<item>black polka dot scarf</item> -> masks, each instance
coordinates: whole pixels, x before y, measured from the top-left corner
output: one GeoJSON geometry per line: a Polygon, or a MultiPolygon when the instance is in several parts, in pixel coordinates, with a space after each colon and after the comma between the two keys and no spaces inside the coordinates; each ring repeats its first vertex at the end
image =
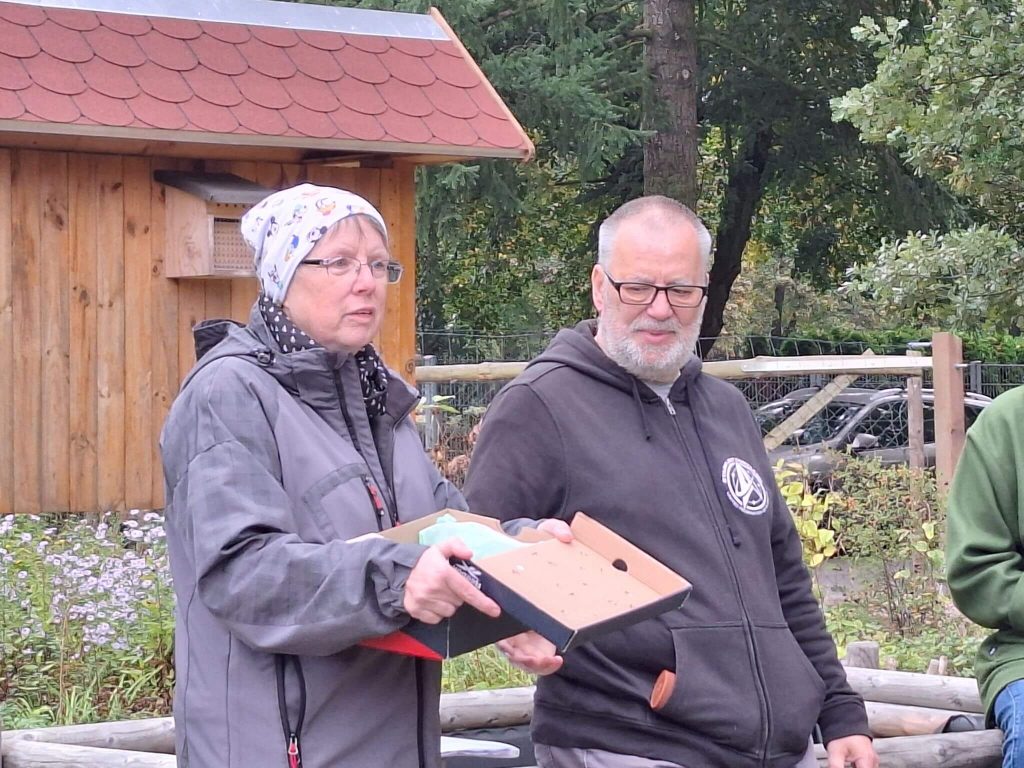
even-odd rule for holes
{"type": "MultiPolygon", "coordinates": [[[[387,371],[377,352],[371,345],[367,345],[353,355],[358,368],[362,394],[368,415],[372,417],[379,416],[385,412],[388,381],[387,371]]],[[[286,314],[282,306],[276,304],[265,295],[261,294],[259,302],[260,309],[265,321],[283,353],[287,353],[315,348],[320,346],[317,342],[297,327],[286,314]]]]}
{"type": "Polygon", "coordinates": [[[266,322],[279,346],[282,352],[287,353],[315,348],[319,346],[316,341],[295,326],[285,313],[283,307],[274,303],[267,295],[260,294],[260,309],[266,322]]]}

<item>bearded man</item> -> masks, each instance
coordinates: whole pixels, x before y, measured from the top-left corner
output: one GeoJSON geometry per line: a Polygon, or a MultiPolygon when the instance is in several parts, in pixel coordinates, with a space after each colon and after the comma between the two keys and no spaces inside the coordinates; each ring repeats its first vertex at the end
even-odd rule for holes
{"type": "Polygon", "coordinates": [[[608,635],[559,657],[542,637],[516,638],[498,644],[514,665],[556,672],[539,680],[531,729],[540,768],[799,768],[817,765],[810,741],[816,724],[827,746],[830,767],[877,768],[863,703],[849,686],[815,598],[791,515],[776,488],[771,467],[746,400],[732,385],[705,374],[695,351],[707,290],[712,237],[693,211],[666,197],[652,196],[627,202],[602,223],[591,286],[598,318],[560,332],[545,351],[496,397],[482,426],[465,489],[472,511],[504,519],[524,517],[569,519],[581,509],[692,581],[693,591],[683,608],[608,635]]]}

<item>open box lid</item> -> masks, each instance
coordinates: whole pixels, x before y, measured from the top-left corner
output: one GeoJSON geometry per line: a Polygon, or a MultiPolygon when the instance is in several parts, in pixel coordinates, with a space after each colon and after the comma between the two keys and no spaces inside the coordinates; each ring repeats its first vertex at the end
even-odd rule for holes
{"type": "MultiPolygon", "coordinates": [[[[679,607],[692,587],[688,581],[585,513],[577,513],[570,526],[575,538],[571,545],[556,540],[548,533],[527,527],[513,538],[530,545],[480,559],[455,564],[460,571],[502,607],[502,616],[494,620],[464,605],[444,626],[411,625],[403,631],[435,647],[443,644],[448,657],[487,643],[480,642],[486,635],[491,642],[532,628],[554,643],[560,652],[567,650],[595,636],[639,622],[679,607]]],[[[406,523],[378,534],[402,542],[418,542],[419,532],[446,514],[461,522],[476,522],[499,532],[503,529],[495,519],[457,510],[447,510],[406,523]]]]}
{"type": "Polygon", "coordinates": [[[688,581],[625,539],[580,511],[570,525],[575,538],[571,545],[560,542],[539,531],[523,531],[526,537],[545,536],[530,546],[474,561],[473,565],[490,577],[488,586],[504,611],[549,639],[563,652],[597,635],[633,624],[679,607],[691,589],[688,581]]]}

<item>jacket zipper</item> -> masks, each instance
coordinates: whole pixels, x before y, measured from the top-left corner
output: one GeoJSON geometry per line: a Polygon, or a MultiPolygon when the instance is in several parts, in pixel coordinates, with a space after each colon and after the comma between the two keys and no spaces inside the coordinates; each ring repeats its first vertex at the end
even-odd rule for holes
{"type": "Polygon", "coordinates": [[[306,689],[304,675],[299,657],[294,655],[276,654],[275,663],[279,711],[286,745],[286,755],[288,768],[300,768],[302,761],[301,755],[300,740],[306,707],[306,689]],[[300,693],[298,717],[296,723],[292,724],[288,710],[286,691],[286,672],[285,665],[290,660],[295,668],[300,693]]]}
{"type": "MultiPolygon", "coordinates": [[[[769,745],[774,734],[774,725],[773,716],[768,706],[767,692],[768,688],[761,663],[756,641],[746,608],[741,595],[741,603],[743,611],[750,633],[750,644],[753,653],[752,658],[763,693],[766,721],[766,734],[763,764],[767,765],[769,745]]],[[[696,416],[691,408],[691,416],[696,429],[696,416]]],[[[739,543],[729,526],[730,535],[734,536],[734,543],[739,547],[739,543]]],[[[707,452],[701,447],[706,463],[708,463],[707,452]]],[[[723,509],[723,505],[719,502],[718,508],[723,509]]],[[[723,510],[723,517],[726,515],[723,510]]]]}
{"type": "MultiPolygon", "coordinates": [[[[378,530],[383,530],[383,512],[387,511],[393,527],[398,524],[397,507],[397,501],[386,489],[382,490],[372,479],[370,475],[363,475],[363,482],[377,516],[378,530]],[[384,502],[386,497],[389,503],[384,502]]],[[[334,372],[333,378],[339,405],[354,450],[366,461],[360,446],[348,409],[344,396],[338,372],[334,372]]]]}
{"type": "MultiPolygon", "coordinates": [[[[732,528],[726,516],[722,515],[722,521],[728,531],[729,537],[734,547],[738,547],[741,546],[741,541],[732,528]]],[[[676,410],[669,400],[664,401],[671,416],[675,417],[677,414],[676,410]]],[[[677,431],[678,434],[678,425],[676,425],[677,431]]],[[[680,439],[682,440],[681,432],[680,434],[680,439]]],[[[691,465],[693,463],[691,457],[691,465]]],[[[684,445],[685,448],[685,441],[683,441],[684,445]]]]}
{"type": "Polygon", "coordinates": [[[418,760],[420,768],[426,768],[427,764],[424,740],[424,713],[423,690],[423,677],[425,673],[425,662],[420,658],[415,658],[415,665],[416,696],[417,704],[417,740],[418,760]]]}
{"type": "MultiPolygon", "coordinates": [[[[759,704],[765,727],[765,733],[762,752],[762,764],[766,765],[769,746],[773,728],[767,702],[766,684],[757,653],[757,649],[751,624],[744,600],[739,577],[731,552],[722,529],[722,524],[715,513],[716,508],[721,509],[720,503],[716,506],[704,483],[696,469],[696,463],[677,421],[672,419],[678,437],[700,490],[731,574],[734,588],[742,615],[748,652],[756,673],[759,685],[758,692],[759,704]]],[[[739,546],[739,541],[727,521],[723,521],[729,533],[729,538],[735,548],[739,546]]]]}

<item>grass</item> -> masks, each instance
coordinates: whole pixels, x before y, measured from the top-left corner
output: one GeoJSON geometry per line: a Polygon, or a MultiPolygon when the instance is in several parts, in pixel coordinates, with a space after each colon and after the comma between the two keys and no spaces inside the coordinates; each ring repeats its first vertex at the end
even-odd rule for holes
{"type": "Polygon", "coordinates": [[[442,681],[442,690],[447,693],[465,691],[526,686],[533,685],[534,677],[511,666],[494,646],[488,646],[447,661],[443,664],[442,681]]]}

